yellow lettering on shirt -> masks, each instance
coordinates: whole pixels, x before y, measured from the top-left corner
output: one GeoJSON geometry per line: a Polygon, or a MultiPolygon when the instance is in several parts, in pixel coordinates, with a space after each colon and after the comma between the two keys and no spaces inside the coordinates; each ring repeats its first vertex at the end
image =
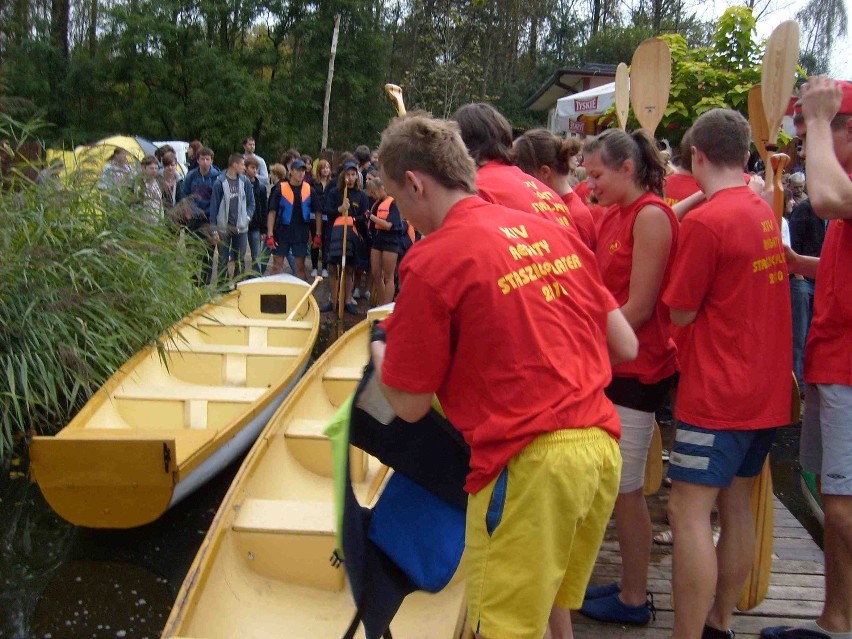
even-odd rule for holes
{"type": "Polygon", "coordinates": [[[774,224],[774,220],[765,220],[761,222],[762,229],[764,233],[772,232],[775,228],[774,224]]]}
{"type": "MultiPolygon", "coordinates": [[[[548,276],[559,275],[567,271],[582,268],[582,262],[577,254],[572,254],[552,260],[537,262],[521,267],[506,274],[497,280],[497,284],[503,294],[507,295],[512,291],[523,287],[530,283],[548,276]]],[[[542,288],[542,293],[548,301],[568,294],[564,287],[556,281],[542,288]],[[555,286],[560,286],[558,293],[555,286]]]]}
{"type": "Polygon", "coordinates": [[[541,256],[546,253],[550,253],[549,245],[546,240],[542,240],[529,244],[522,244],[520,243],[509,247],[509,251],[513,258],[517,260],[528,257],[537,256],[541,256]]]}
{"type": "Polygon", "coordinates": [[[516,239],[521,238],[525,239],[528,237],[528,233],[526,230],[524,225],[520,225],[519,227],[499,227],[499,230],[505,234],[507,238],[512,239],[516,239]]]}
{"type": "Polygon", "coordinates": [[[780,239],[776,236],[777,237],[767,238],[763,240],[763,244],[764,250],[768,250],[773,248],[777,248],[780,244],[780,239]]]}

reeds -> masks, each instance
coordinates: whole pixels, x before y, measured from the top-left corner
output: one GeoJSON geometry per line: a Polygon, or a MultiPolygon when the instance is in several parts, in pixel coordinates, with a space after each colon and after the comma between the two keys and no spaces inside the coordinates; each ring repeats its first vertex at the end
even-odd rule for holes
{"type": "Polygon", "coordinates": [[[168,222],[149,224],[132,189],[104,191],[67,180],[38,185],[31,179],[33,166],[17,154],[21,142],[32,139],[32,128],[0,118],[0,140],[18,140],[6,145],[6,154],[12,156],[11,169],[7,158],[0,195],[0,457],[6,456],[18,433],[51,433],[64,426],[94,392],[121,364],[146,344],[157,343],[164,330],[205,302],[212,292],[193,285],[203,247],[191,238],[181,238],[168,222]]]}

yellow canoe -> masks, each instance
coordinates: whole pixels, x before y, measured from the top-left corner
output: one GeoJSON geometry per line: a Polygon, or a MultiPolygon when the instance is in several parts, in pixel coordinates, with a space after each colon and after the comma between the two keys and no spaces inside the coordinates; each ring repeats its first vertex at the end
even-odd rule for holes
{"type": "Polygon", "coordinates": [[[100,388],[69,424],[53,437],[35,437],[30,449],[32,474],[50,506],[63,518],[77,525],[100,528],[129,528],[152,522],[249,448],[305,370],[319,330],[319,311],[306,283],[287,274],[241,282],[234,291],[192,313],[168,332],[164,353],[151,346],[136,354],[100,388]]]}
{"type": "MultiPolygon", "coordinates": [[[[239,470],[185,579],[162,636],[187,638],[284,637],[291,639],[340,639],[353,619],[355,609],[342,566],[334,567],[329,562],[336,545],[334,514],[331,444],[322,433],[339,406],[354,392],[368,358],[369,319],[350,329],[312,366],[268,424],[239,470]]],[[[407,597],[391,625],[393,636],[408,639],[455,639],[473,637],[465,623],[464,583],[458,576],[438,594],[415,593],[407,597]]],[[[372,503],[381,487],[384,474],[377,460],[352,447],[350,454],[354,492],[363,505],[372,503]]]]}

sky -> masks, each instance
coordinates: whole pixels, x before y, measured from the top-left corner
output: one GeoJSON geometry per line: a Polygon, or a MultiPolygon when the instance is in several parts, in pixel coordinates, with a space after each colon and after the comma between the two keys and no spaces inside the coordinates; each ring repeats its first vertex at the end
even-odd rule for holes
{"type": "MultiPolygon", "coordinates": [[[[773,0],[771,4],[774,10],[766,12],[758,21],[758,37],[763,39],[768,38],[775,26],[784,20],[795,19],[796,12],[807,4],[806,0],[773,0]]],[[[836,79],[852,80],[852,38],[852,34],[848,34],[841,40],[836,41],[832,55],[830,75],[836,79]]],[[[711,5],[715,16],[719,16],[728,6],[739,3],[722,0],[715,0],[711,5]]],[[[852,0],[844,0],[850,21],[850,31],[852,31],[852,0]]],[[[757,5],[765,4],[758,0],[757,5]]]]}

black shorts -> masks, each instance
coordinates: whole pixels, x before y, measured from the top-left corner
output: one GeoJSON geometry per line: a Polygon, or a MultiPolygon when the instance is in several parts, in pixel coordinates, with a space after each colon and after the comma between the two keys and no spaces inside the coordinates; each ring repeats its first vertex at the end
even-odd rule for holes
{"type": "Polygon", "coordinates": [[[646,412],[656,412],[664,403],[670,391],[674,379],[674,375],[652,384],[645,384],[634,378],[614,376],[610,384],[605,390],[605,394],[614,404],[635,410],[646,412]]]}
{"type": "Polygon", "coordinates": [[[397,236],[392,234],[377,233],[373,240],[372,249],[380,251],[398,253],[399,251],[399,241],[397,236]]]}

